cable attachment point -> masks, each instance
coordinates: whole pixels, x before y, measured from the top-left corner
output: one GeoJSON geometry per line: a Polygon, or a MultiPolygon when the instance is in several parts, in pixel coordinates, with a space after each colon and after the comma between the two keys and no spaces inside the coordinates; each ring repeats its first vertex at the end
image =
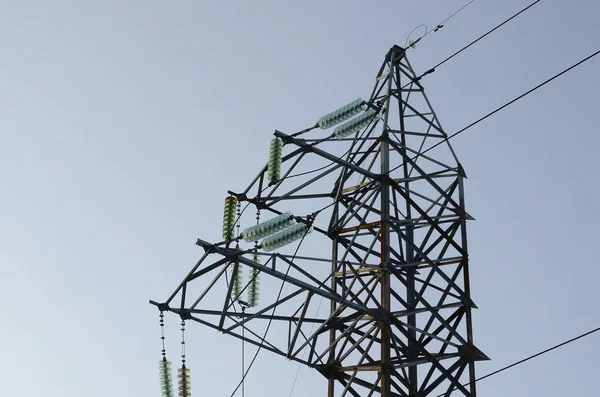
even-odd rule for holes
{"type": "Polygon", "coordinates": [[[425,72],[421,75],[416,78],[415,81],[419,81],[424,77],[427,75],[434,73],[436,69],[434,68],[432,68],[425,72]]]}
{"type": "Polygon", "coordinates": [[[422,38],[423,37],[421,37],[416,40],[410,40],[409,42],[409,46],[414,49],[415,49],[417,44],[422,38]]]}

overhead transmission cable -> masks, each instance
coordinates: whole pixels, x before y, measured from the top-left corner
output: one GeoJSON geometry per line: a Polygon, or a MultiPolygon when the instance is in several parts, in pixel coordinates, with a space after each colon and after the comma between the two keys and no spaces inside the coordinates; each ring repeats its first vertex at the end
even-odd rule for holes
{"type": "MultiPolygon", "coordinates": [[[[514,103],[554,80],[570,71],[596,56],[600,54],[600,50],[599,50],[581,60],[541,83],[513,99],[489,113],[483,116],[449,136],[438,142],[424,151],[411,158],[409,161],[414,161],[420,156],[428,152],[447,141],[460,134],[484,120],[495,114],[514,103]]],[[[405,162],[387,172],[388,174],[403,166],[406,162],[405,162]]]]}
{"type": "Polygon", "coordinates": [[[462,52],[484,38],[504,25],[510,21],[526,11],[541,1],[542,0],[536,0],[528,6],[524,8],[504,21],[487,32],[471,42],[457,51],[434,66],[425,72],[416,79],[419,80],[426,75],[433,73],[437,68],[462,52]]]}
{"type": "Polygon", "coordinates": [[[471,0],[463,6],[445,19],[441,22],[437,24],[433,30],[428,30],[426,25],[422,24],[416,27],[408,36],[405,45],[406,50],[407,48],[406,44],[410,42],[409,41],[410,37],[415,30],[422,26],[426,28],[426,33],[414,41],[409,44],[413,49],[416,44],[431,33],[439,30],[444,27],[444,24],[458,14],[476,0],[471,0]]]}
{"type": "MultiPolygon", "coordinates": [[[[452,18],[463,10],[468,6],[474,2],[476,0],[471,0],[466,4],[448,17],[437,25],[436,27],[439,28],[443,27],[443,24],[450,20],[452,18]]],[[[436,29],[432,30],[435,31],[435,30],[436,29]]]]}
{"type": "MultiPolygon", "coordinates": [[[[588,336],[599,331],[600,331],[600,327],[594,329],[573,338],[556,345],[537,353],[511,364],[494,371],[476,379],[475,379],[474,383],[490,377],[504,371],[528,361],[559,348],[566,345],[588,336]]],[[[448,391],[444,393],[440,394],[435,397],[441,397],[447,395],[448,391]]],[[[462,385],[465,386],[470,385],[467,383],[462,385]]],[[[454,388],[449,391],[456,390],[454,388]]]]}

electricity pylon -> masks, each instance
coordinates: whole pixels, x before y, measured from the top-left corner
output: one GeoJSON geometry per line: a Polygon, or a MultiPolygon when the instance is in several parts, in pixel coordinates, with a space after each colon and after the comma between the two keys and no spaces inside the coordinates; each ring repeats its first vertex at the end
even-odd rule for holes
{"type": "Polygon", "coordinates": [[[328,380],[328,396],[434,396],[441,394],[476,395],[474,362],[488,359],[473,343],[471,310],[476,307],[470,296],[466,221],[472,219],[465,209],[463,181],[465,174],[402,47],[391,47],[376,77],[376,84],[368,101],[357,101],[366,112],[324,137],[304,138],[318,127],[326,129],[329,123],[319,121],[315,127],[290,135],[276,130],[275,134],[288,149],[281,164],[286,173],[273,179],[266,165],[243,193],[229,192],[238,201],[258,210],[258,214],[280,215],[289,210],[302,211],[307,216],[295,216],[295,221],[313,227],[312,236],[301,235],[301,249],[283,248],[276,252],[266,252],[267,243],[244,247],[239,235],[214,244],[198,239],[205,253],[167,300],[156,304],[162,311],[170,311],[317,370],[328,380]],[[264,290],[261,305],[247,310],[237,310],[236,303],[259,274],[264,290]],[[243,266],[253,270],[246,282],[236,287],[232,281],[243,266]],[[326,303],[328,314],[319,316],[322,302],[326,303]]]}

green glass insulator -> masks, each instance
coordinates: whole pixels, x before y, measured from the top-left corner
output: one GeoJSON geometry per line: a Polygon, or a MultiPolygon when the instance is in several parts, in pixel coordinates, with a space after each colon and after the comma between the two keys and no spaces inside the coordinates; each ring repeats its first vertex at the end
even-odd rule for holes
{"type": "Polygon", "coordinates": [[[233,283],[231,293],[231,299],[235,301],[240,298],[239,297],[242,291],[243,275],[243,271],[241,263],[238,264],[236,269],[235,264],[233,266],[231,282],[233,283]]]}
{"type": "Polygon", "coordinates": [[[267,251],[271,251],[275,250],[301,238],[306,234],[310,233],[313,230],[310,226],[303,223],[298,223],[288,228],[268,237],[262,241],[261,246],[263,250],[267,251]]]}
{"type": "Polygon", "coordinates": [[[361,98],[359,98],[354,101],[318,119],[317,126],[322,129],[327,129],[348,119],[354,115],[357,110],[360,111],[364,110],[367,107],[364,100],[361,98]]]}
{"type": "Polygon", "coordinates": [[[275,138],[271,140],[270,146],[268,166],[268,178],[270,182],[278,181],[281,177],[282,156],[283,150],[283,141],[279,138],[275,138]]]}
{"type": "Polygon", "coordinates": [[[178,385],[179,397],[191,397],[191,388],[190,369],[183,364],[181,368],[178,369],[178,385]]]}
{"type": "Polygon", "coordinates": [[[381,118],[381,114],[377,113],[374,109],[368,109],[367,111],[351,120],[337,127],[334,131],[334,136],[337,138],[342,138],[357,132],[369,125],[372,121],[381,118]]]}
{"type": "Polygon", "coordinates": [[[161,397],[174,397],[171,368],[171,362],[164,359],[159,362],[159,373],[161,388],[161,397]]]}
{"type": "Polygon", "coordinates": [[[259,240],[286,228],[294,224],[293,215],[290,211],[285,213],[246,229],[241,234],[243,239],[248,242],[259,240]]]}
{"type": "Polygon", "coordinates": [[[234,237],[234,232],[236,220],[237,199],[232,196],[228,196],[225,200],[223,222],[223,240],[232,240],[234,237]]]}
{"type": "MultiPolygon", "coordinates": [[[[259,301],[260,279],[260,270],[253,268],[250,275],[250,283],[248,289],[248,296],[247,301],[250,307],[254,307],[258,306],[259,301]]],[[[252,260],[257,263],[260,263],[257,255],[254,255],[252,260]]]]}

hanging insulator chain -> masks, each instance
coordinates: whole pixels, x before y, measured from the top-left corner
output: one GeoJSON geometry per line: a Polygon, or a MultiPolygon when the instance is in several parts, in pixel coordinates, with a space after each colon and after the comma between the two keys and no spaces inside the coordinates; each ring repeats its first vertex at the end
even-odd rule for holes
{"type": "Polygon", "coordinates": [[[234,239],[233,233],[234,234],[236,219],[236,215],[237,199],[233,196],[228,196],[225,200],[223,222],[223,240],[230,241],[234,239]]]}
{"type": "Polygon", "coordinates": [[[165,340],[164,325],[164,315],[162,311],[161,311],[159,316],[160,318],[160,322],[159,320],[161,333],[162,355],[164,361],[166,358],[165,340]]]}
{"type": "Polygon", "coordinates": [[[239,262],[235,262],[237,263],[233,263],[232,273],[232,277],[231,281],[233,284],[231,291],[231,298],[234,302],[239,299],[242,292],[243,274],[242,264],[239,262]]]}
{"type": "Polygon", "coordinates": [[[282,158],[283,148],[283,142],[281,138],[276,137],[271,140],[270,145],[268,166],[267,167],[268,178],[271,184],[277,182],[281,177],[282,158]]]}
{"type": "Polygon", "coordinates": [[[182,319],[181,325],[182,339],[181,343],[182,347],[182,352],[181,356],[182,358],[182,365],[180,369],[178,369],[178,387],[179,397],[191,397],[190,369],[186,365],[185,342],[185,320],[182,319]]]}
{"type": "Polygon", "coordinates": [[[181,343],[182,349],[182,355],[181,353],[182,361],[182,365],[185,365],[186,360],[185,357],[186,357],[185,350],[185,320],[182,320],[181,325],[182,339],[181,343]]]}
{"type": "Polygon", "coordinates": [[[239,236],[240,235],[241,221],[241,202],[238,201],[237,204],[237,234],[235,235],[239,236]]]}
{"type": "MultiPolygon", "coordinates": [[[[241,263],[235,263],[232,270],[232,277],[231,282],[233,283],[231,295],[231,299],[234,301],[238,299],[241,293],[243,280],[243,268],[241,263]]],[[[240,230],[241,222],[240,224],[241,212],[241,203],[237,200],[237,222],[236,226],[237,230],[237,236],[241,235],[240,234],[240,230]]],[[[236,241],[236,249],[240,250],[239,249],[239,241],[236,241]]]]}
{"type": "Polygon", "coordinates": [[[166,359],[165,339],[164,324],[164,315],[162,311],[160,313],[161,341],[162,345],[162,358],[159,362],[159,374],[161,390],[161,397],[174,397],[173,386],[172,381],[171,362],[166,359]]]}

